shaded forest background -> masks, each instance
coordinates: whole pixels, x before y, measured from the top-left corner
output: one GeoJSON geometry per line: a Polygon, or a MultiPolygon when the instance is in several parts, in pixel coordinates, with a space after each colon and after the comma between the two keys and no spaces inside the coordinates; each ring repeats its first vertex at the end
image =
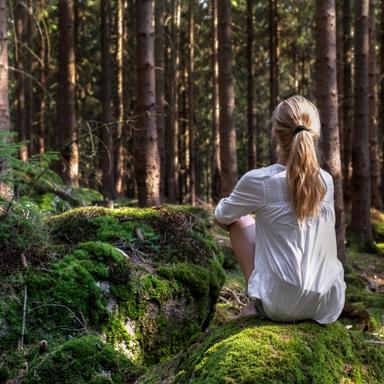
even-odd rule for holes
{"type": "Polygon", "coordinates": [[[334,176],[339,257],[343,260],[345,252],[345,230],[348,225],[368,248],[373,244],[370,216],[370,207],[382,209],[382,147],[384,83],[382,76],[384,64],[384,1],[240,1],[121,0],[79,1],[14,0],[1,2],[2,64],[5,69],[8,61],[8,83],[3,75],[1,82],[2,100],[9,99],[9,122],[3,109],[1,130],[16,130],[20,159],[44,159],[43,153],[57,153],[50,165],[67,186],[89,188],[102,192],[104,200],[124,204],[133,199],[141,206],[168,203],[213,204],[231,192],[240,175],[253,168],[266,166],[276,161],[271,140],[271,113],[279,101],[294,94],[300,94],[315,102],[320,110],[322,125],[322,166],[334,176]]]}

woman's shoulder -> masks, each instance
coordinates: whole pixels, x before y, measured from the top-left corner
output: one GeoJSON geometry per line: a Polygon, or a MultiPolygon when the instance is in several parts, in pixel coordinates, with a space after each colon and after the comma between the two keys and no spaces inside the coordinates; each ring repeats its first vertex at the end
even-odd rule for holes
{"type": "Polygon", "coordinates": [[[279,164],[275,163],[277,164],[273,164],[266,166],[262,167],[249,170],[249,171],[244,174],[247,178],[251,178],[264,179],[274,175],[280,172],[285,170],[287,168],[283,165],[279,164]]]}

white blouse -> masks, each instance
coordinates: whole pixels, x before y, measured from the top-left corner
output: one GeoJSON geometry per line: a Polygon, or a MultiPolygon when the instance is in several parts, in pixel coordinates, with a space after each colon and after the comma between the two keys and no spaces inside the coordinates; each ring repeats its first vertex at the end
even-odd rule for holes
{"type": "Polygon", "coordinates": [[[266,314],[274,321],[291,321],[305,319],[312,319],[323,324],[335,321],[340,315],[344,305],[346,287],[343,267],[337,256],[334,202],[334,186],[332,176],[321,168],[320,173],[327,187],[327,192],[321,204],[318,216],[314,218],[309,218],[303,223],[299,223],[296,217],[286,181],[286,166],[278,163],[269,166],[249,171],[241,177],[231,194],[221,199],[215,209],[214,215],[218,221],[224,224],[231,224],[242,216],[255,212],[255,244],[254,269],[248,281],[247,289],[249,297],[261,299],[266,314]]]}

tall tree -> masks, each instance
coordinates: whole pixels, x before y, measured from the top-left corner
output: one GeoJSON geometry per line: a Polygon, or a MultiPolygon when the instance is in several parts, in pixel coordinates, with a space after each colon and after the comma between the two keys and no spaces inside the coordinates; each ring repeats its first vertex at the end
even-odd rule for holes
{"type": "Polygon", "coordinates": [[[124,61],[123,52],[124,30],[124,15],[123,10],[124,4],[124,0],[117,0],[116,9],[116,88],[117,110],[116,148],[115,167],[115,190],[117,194],[121,196],[123,193],[124,160],[124,152],[123,139],[125,136],[126,128],[125,119],[124,96],[124,61]]]}
{"type": "Polygon", "coordinates": [[[134,136],[135,164],[135,172],[138,188],[138,201],[140,207],[148,206],[160,203],[159,179],[160,175],[158,145],[157,139],[156,116],[155,101],[156,103],[156,93],[154,59],[154,0],[142,0],[137,5],[137,56],[138,82],[137,86],[138,92],[137,103],[138,113],[136,132],[134,136]]]}
{"type": "MultiPolygon", "coordinates": [[[[270,72],[269,78],[270,98],[270,113],[271,115],[277,104],[278,96],[278,71],[279,49],[278,21],[277,0],[269,0],[269,56],[270,66],[269,64],[270,72]]],[[[270,144],[270,161],[275,163],[275,152],[270,144]]]]}
{"type": "Polygon", "coordinates": [[[369,15],[369,136],[370,158],[371,193],[371,206],[381,210],[382,209],[381,186],[381,179],[379,157],[379,143],[378,136],[377,113],[377,87],[376,64],[376,42],[375,19],[375,8],[376,0],[370,0],[369,15]]]}
{"type": "MultiPolygon", "coordinates": [[[[384,135],[383,137],[384,131],[384,76],[380,75],[379,78],[379,101],[378,105],[379,113],[378,127],[381,134],[380,137],[381,148],[381,152],[384,153],[384,135]]],[[[379,64],[380,74],[384,73],[384,0],[381,0],[381,15],[380,26],[378,36],[380,43],[380,53],[379,64]]],[[[382,163],[381,172],[381,178],[383,184],[384,182],[384,167],[382,163]]],[[[384,204],[384,192],[382,195],[382,204],[384,204]]],[[[384,188],[384,184],[382,187],[384,188]]]]}
{"type": "Polygon", "coordinates": [[[156,84],[156,105],[157,113],[156,118],[158,134],[158,142],[160,158],[160,197],[161,203],[164,199],[164,193],[165,187],[164,183],[165,179],[165,112],[165,48],[165,27],[164,29],[165,21],[165,0],[155,0],[155,52],[156,84]]]}
{"type": "MultiPolygon", "coordinates": [[[[43,154],[45,151],[46,137],[46,92],[47,64],[46,40],[46,36],[42,28],[40,28],[39,41],[40,45],[39,50],[40,72],[40,77],[39,79],[41,87],[39,94],[38,123],[38,141],[37,145],[38,153],[43,154]]],[[[44,19],[44,13],[46,5],[46,0],[39,0],[39,21],[41,24],[44,19]]]]}
{"type": "Polygon", "coordinates": [[[26,77],[25,51],[23,44],[26,34],[26,8],[21,0],[17,0],[15,3],[14,13],[15,23],[15,35],[16,39],[15,50],[15,62],[16,66],[15,81],[15,93],[16,115],[16,128],[19,136],[19,140],[24,141],[20,148],[20,158],[23,160],[27,160],[29,156],[28,146],[25,142],[29,139],[29,134],[27,129],[26,108],[25,92],[26,84],[26,77]]]}
{"type": "Polygon", "coordinates": [[[352,113],[353,100],[352,85],[352,58],[353,60],[352,48],[353,42],[351,30],[352,20],[352,4],[351,0],[343,0],[342,7],[342,63],[343,73],[342,77],[343,89],[343,93],[341,102],[342,106],[343,130],[343,187],[345,206],[345,210],[346,216],[349,216],[351,200],[351,188],[352,162],[352,135],[353,131],[352,122],[353,118],[352,113]]]}
{"type": "Polygon", "coordinates": [[[369,138],[369,102],[368,97],[369,91],[368,87],[369,57],[369,0],[360,0],[356,2],[356,9],[355,50],[355,82],[354,87],[355,105],[360,107],[354,109],[353,143],[352,154],[352,162],[353,166],[352,183],[353,190],[352,199],[351,229],[359,236],[363,246],[370,247],[373,241],[370,217],[371,192],[370,173],[369,138]]]}
{"type": "Polygon", "coordinates": [[[340,153],[340,145],[338,121],[338,104],[336,54],[336,17],[335,0],[318,0],[316,3],[315,18],[316,22],[316,87],[317,103],[320,113],[322,132],[322,139],[321,143],[325,161],[325,166],[332,176],[334,181],[334,190],[338,255],[340,260],[345,264],[345,240],[343,195],[342,182],[342,175],[340,153]]]}
{"type": "Polygon", "coordinates": [[[248,79],[247,84],[248,102],[247,106],[248,116],[248,168],[252,169],[256,167],[256,146],[255,135],[254,112],[254,81],[253,60],[254,62],[253,53],[254,36],[253,17],[253,0],[247,0],[247,65],[248,79]]]}
{"type": "MultiPolygon", "coordinates": [[[[9,113],[8,90],[8,59],[7,36],[7,25],[6,4],[6,0],[0,0],[0,131],[10,131],[9,113]]],[[[9,199],[11,196],[12,189],[8,184],[0,182],[0,198],[9,199]]],[[[4,160],[0,158],[0,173],[7,170],[8,166],[4,160]]]]}
{"type": "Polygon", "coordinates": [[[76,118],[76,102],[75,98],[76,76],[75,49],[74,20],[74,0],[59,0],[59,32],[60,36],[59,45],[59,72],[58,107],[58,118],[60,137],[60,141],[57,146],[64,146],[62,153],[66,165],[60,171],[64,181],[69,183],[75,187],[79,185],[79,159],[78,140],[76,118]]]}
{"type": "Polygon", "coordinates": [[[179,45],[180,23],[181,5],[180,0],[171,0],[171,9],[172,21],[170,34],[171,42],[169,52],[169,87],[168,85],[169,93],[169,124],[166,136],[167,143],[166,170],[166,185],[168,201],[171,203],[175,203],[179,198],[178,161],[178,150],[177,152],[179,133],[179,99],[178,95],[179,83],[179,64],[180,58],[179,45]]]}
{"type": "Polygon", "coordinates": [[[189,46],[188,71],[188,124],[189,166],[189,184],[190,204],[195,206],[196,200],[196,195],[195,156],[195,143],[194,120],[195,111],[194,92],[194,46],[195,42],[194,31],[194,16],[193,12],[194,6],[194,2],[190,0],[189,5],[189,22],[188,26],[189,46]]]}
{"type": "Polygon", "coordinates": [[[101,92],[102,112],[101,158],[102,180],[102,192],[105,197],[112,200],[115,198],[115,183],[114,178],[115,174],[114,163],[114,132],[112,124],[113,120],[112,103],[112,76],[110,42],[110,17],[109,0],[101,0],[100,3],[101,29],[101,54],[102,60],[101,64],[102,72],[102,88],[101,92]]]}
{"type": "Polygon", "coordinates": [[[237,181],[238,175],[237,164],[236,141],[236,131],[234,121],[235,95],[234,88],[234,82],[232,70],[231,11],[231,4],[230,0],[220,0],[218,3],[218,48],[219,70],[219,95],[220,111],[219,115],[220,131],[220,147],[221,169],[221,195],[225,196],[231,193],[237,181]]]}
{"type": "Polygon", "coordinates": [[[218,0],[212,0],[211,4],[212,16],[212,91],[212,153],[211,162],[212,166],[211,171],[211,196],[214,203],[218,202],[221,192],[221,173],[220,150],[219,114],[219,87],[218,50],[218,17],[217,13],[218,3],[217,5],[218,0]]]}

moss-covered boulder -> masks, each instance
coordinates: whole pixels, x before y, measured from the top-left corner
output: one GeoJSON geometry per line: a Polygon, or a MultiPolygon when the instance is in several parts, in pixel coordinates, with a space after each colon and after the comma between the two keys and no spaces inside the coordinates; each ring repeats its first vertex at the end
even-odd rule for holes
{"type": "MultiPolygon", "coordinates": [[[[56,347],[93,333],[100,343],[106,343],[138,367],[147,367],[165,359],[179,351],[209,325],[218,296],[225,279],[222,253],[208,231],[207,212],[198,209],[185,207],[159,207],[155,209],[126,208],[113,210],[93,207],[72,210],[45,220],[50,234],[50,254],[45,262],[5,276],[0,283],[7,289],[0,294],[0,358],[23,342],[26,355],[44,339],[51,346],[45,356],[43,365],[37,365],[35,375],[40,376],[40,370],[49,370],[48,362],[68,350],[56,347]],[[25,287],[27,291],[26,310],[23,315],[23,306],[25,299],[25,287]],[[23,330],[23,317],[25,321],[24,334],[23,330]]],[[[0,368],[8,369],[9,364],[0,363],[0,368]]]]}
{"type": "Polygon", "coordinates": [[[170,384],[180,383],[209,384],[224,384],[233,383],[240,384],[261,383],[265,384],[310,383],[384,383],[384,350],[364,342],[359,334],[349,332],[339,321],[325,326],[311,321],[299,322],[295,324],[282,324],[258,320],[252,316],[237,322],[232,320],[223,325],[210,328],[187,349],[168,361],[158,365],[138,379],[134,384],[153,384],[157,383],[170,384]]]}

